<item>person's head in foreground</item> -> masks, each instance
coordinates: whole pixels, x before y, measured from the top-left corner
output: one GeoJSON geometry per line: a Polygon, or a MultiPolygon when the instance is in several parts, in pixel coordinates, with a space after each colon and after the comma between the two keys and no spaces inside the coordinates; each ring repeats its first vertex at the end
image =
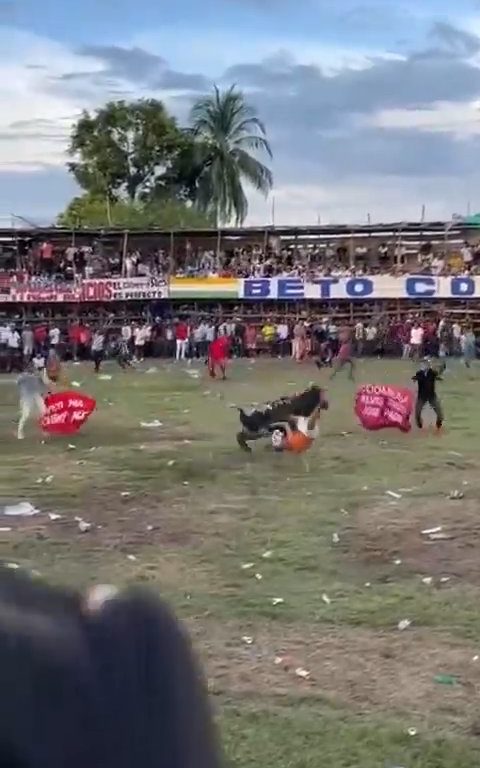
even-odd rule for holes
{"type": "Polygon", "coordinates": [[[113,588],[99,587],[84,598],[78,593],[48,586],[21,573],[0,566],[0,768],[187,768],[218,768],[221,762],[204,684],[194,661],[189,641],[184,631],[166,605],[148,592],[132,589],[117,593],[113,588]]]}

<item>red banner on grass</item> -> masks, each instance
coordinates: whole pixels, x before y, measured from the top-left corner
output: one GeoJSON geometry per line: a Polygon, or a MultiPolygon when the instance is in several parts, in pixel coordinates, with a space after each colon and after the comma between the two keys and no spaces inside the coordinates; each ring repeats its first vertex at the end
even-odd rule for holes
{"type": "Polygon", "coordinates": [[[357,390],[354,410],[362,426],[368,430],[378,430],[386,428],[397,428],[404,432],[410,431],[411,427],[410,420],[414,403],[414,395],[408,388],[386,385],[364,385],[357,390]]]}
{"type": "Polygon", "coordinates": [[[96,401],[92,398],[77,392],[69,391],[50,394],[45,398],[45,403],[47,407],[47,411],[41,419],[40,424],[41,429],[49,434],[66,435],[70,435],[78,431],[95,409],[96,405],[96,401]]]}

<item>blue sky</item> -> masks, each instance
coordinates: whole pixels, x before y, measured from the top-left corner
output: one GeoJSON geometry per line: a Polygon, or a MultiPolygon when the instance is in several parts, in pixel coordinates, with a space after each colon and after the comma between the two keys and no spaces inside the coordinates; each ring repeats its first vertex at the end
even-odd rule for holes
{"type": "MultiPolygon", "coordinates": [[[[163,99],[181,123],[186,121],[192,101],[216,82],[223,87],[235,82],[248,94],[266,123],[274,153],[276,223],[364,221],[369,213],[376,220],[417,218],[424,202],[430,218],[447,217],[454,213],[480,209],[480,181],[476,170],[480,153],[480,1],[459,0],[454,4],[439,0],[250,0],[178,0],[174,3],[143,0],[84,0],[80,3],[51,0],[0,0],[0,223],[5,223],[12,212],[42,223],[53,218],[76,190],[65,169],[65,148],[71,123],[83,108],[93,109],[107,99],[152,96],[163,99]]],[[[268,223],[271,218],[271,202],[252,196],[248,223],[268,223]]]]}

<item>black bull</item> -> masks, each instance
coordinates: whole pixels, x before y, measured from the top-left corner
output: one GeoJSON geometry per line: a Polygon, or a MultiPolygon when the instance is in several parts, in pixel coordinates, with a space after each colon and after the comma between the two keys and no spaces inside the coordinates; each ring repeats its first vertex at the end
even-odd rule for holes
{"type": "Polygon", "coordinates": [[[258,409],[247,414],[243,409],[239,409],[242,429],[237,435],[237,442],[244,451],[251,452],[248,442],[256,440],[269,435],[275,429],[277,425],[288,422],[292,416],[300,416],[309,417],[319,405],[327,409],[328,404],[322,389],[317,386],[312,386],[300,393],[289,397],[284,397],[270,403],[262,410],[258,409]]]}

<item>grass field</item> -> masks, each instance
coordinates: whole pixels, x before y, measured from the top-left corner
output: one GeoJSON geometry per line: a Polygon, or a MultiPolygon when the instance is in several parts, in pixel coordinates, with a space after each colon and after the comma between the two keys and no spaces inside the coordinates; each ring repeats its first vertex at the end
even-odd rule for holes
{"type": "MultiPolygon", "coordinates": [[[[42,513],[30,519],[0,517],[0,526],[11,526],[12,531],[0,533],[1,558],[36,570],[49,579],[75,584],[145,582],[157,587],[188,623],[207,672],[228,758],[239,768],[374,768],[473,768],[479,765],[480,712],[477,696],[480,679],[480,379],[455,365],[439,387],[447,418],[445,434],[366,433],[356,425],[352,410],[353,386],[342,374],[329,388],[331,408],[322,419],[322,435],[305,463],[297,457],[270,453],[258,442],[250,459],[235,444],[238,415],[229,405],[255,403],[299,388],[320,374],[311,366],[298,367],[279,361],[233,363],[228,383],[211,382],[199,366],[197,377],[172,364],[154,371],[122,374],[115,366],[106,369],[112,381],[95,380],[89,368],[75,367],[69,372],[98,402],[98,411],[74,440],[51,439],[44,444],[32,428],[24,443],[13,439],[16,391],[12,383],[0,382],[0,501],[30,500],[42,513]],[[91,531],[81,534],[75,516],[93,524],[91,531]],[[422,535],[422,530],[442,526],[441,538],[422,535]],[[161,420],[158,428],[140,427],[140,421],[161,420]],[[464,499],[450,500],[452,490],[462,491],[464,499]],[[404,618],[412,623],[404,632],[397,627],[404,618]],[[49,512],[63,516],[52,522],[49,512]]],[[[407,383],[413,371],[408,364],[375,362],[360,365],[359,381],[407,383]]]]}

